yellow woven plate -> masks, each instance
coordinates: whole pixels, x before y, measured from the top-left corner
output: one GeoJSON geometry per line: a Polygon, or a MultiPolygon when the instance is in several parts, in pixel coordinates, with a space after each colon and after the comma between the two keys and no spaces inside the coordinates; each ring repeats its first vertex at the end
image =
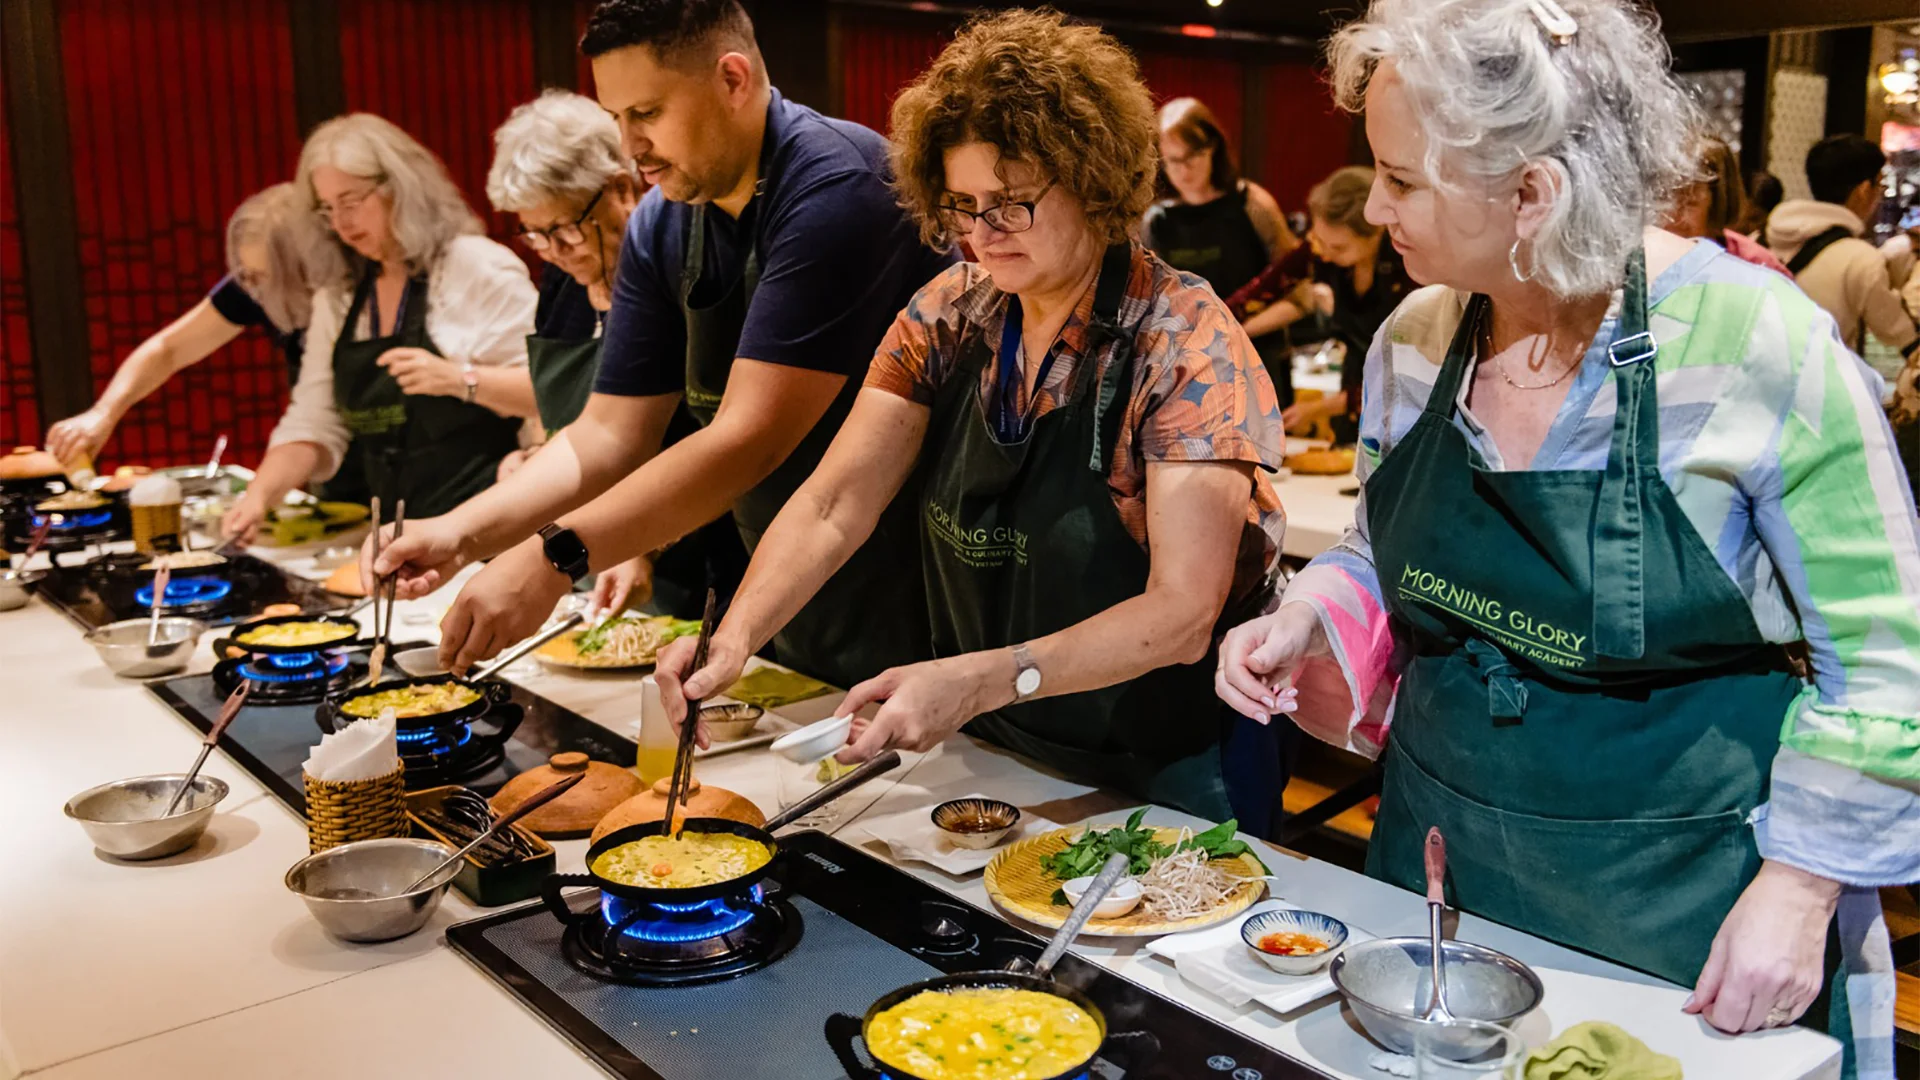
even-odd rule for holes
{"type": "MultiPolygon", "coordinates": [[[[1061,883],[1040,866],[1040,858],[1064,850],[1085,828],[1071,826],[1017,842],[1001,852],[985,869],[983,885],[995,904],[1008,913],[1046,928],[1061,927],[1070,911],[1070,905],[1055,905],[1050,898],[1061,883]]],[[[1146,912],[1143,906],[1118,919],[1090,919],[1082,933],[1086,935],[1114,937],[1155,936],[1210,927],[1238,915],[1257,901],[1265,891],[1264,870],[1252,852],[1213,863],[1231,876],[1249,879],[1212,912],[1179,921],[1161,921],[1146,912]]],[[[1180,829],[1155,828],[1156,840],[1170,845],[1180,838],[1180,829]]]]}
{"type": "MultiPolygon", "coordinates": [[[[603,656],[583,654],[579,651],[578,644],[585,631],[572,631],[555,638],[539,648],[534,655],[544,663],[563,668],[595,670],[618,670],[651,666],[657,657],[649,655],[642,660],[628,662],[603,656]]],[[[658,617],[660,621],[665,621],[665,617],[658,617]]]]}

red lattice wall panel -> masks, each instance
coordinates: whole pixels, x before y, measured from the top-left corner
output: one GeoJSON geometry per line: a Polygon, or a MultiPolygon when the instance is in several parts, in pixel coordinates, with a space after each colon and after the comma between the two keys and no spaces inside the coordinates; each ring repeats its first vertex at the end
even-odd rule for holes
{"type": "MultiPolygon", "coordinates": [[[[225,272],[224,229],[227,216],[244,197],[292,174],[298,149],[286,8],[257,0],[66,0],[59,8],[79,243],[92,375],[97,392],[132,346],[194,305],[225,272]]],[[[127,416],[101,461],[169,464],[205,458],[217,432],[231,435],[231,459],[256,463],[284,404],[285,366],[281,355],[259,333],[250,333],[177,377],[127,416]]]]}
{"type": "Polygon", "coordinates": [[[1214,113],[1238,161],[1244,113],[1243,66],[1236,62],[1209,57],[1155,50],[1137,51],[1143,77],[1157,107],[1174,98],[1191,96],[1198,99],[1214,113]]]}
{"type": "Polygon", "coordinates": [[[1286,211],[1305,210],[1307,192],[1330,173],[1349,163],[1349,141],[1354,118],[1335,107],[1322,70],[1303,63],[1270,65],[1265,71],[1267,128],[1262,180],[1286,211]]]}
{"type": "Polygon", "coordinates": [[[536,93],[531,26],[525,0],[466,0],[462,4],[437,0],[342,0],[340,11],[342,65],[348,110],[375,112],[398,125],[441,157],[473,208],[487,221],[490,235],[507,238],[517,227],[510,215],[493,214],[485,198],[485,180],[493,153],[492,134],[514,106],[531,99],[536,93]]]}
{"type": "Polygon", "coordinates": [[[888,133],[891,106],[898,93],[923,71],[951,38],[950,33],[929,28],[905,27],[879,22],[863,22],[849,13],[841,24],[842,117],[859,123],[883,134],[888,133]]]}
{"type": "MultiPolygon", "coordinates": [[[[24,276],[9,138],[0,137],[0,451],[18,444],[37,443],[41,429],[36,404],[24,276]]],[[[0,117],[5,115],[4,87],[0,87],[0,117]]]]}

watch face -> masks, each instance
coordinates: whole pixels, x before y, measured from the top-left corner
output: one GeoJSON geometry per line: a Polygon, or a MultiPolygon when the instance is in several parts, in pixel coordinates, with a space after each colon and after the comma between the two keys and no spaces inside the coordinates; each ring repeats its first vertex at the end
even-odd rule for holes
{"type": "Polygon", "coordinates": [[[570,530],[563,530],[548,536],[544,542],[545,551],[550,561],[565,572],[572,572],[568,570],[587,558],[587,552],[583,542],[570,530]]]}
{"type": "Polygon", "coordinates": [[[1016,679],[1016,691],[1023,696],[1030,695],[1037,692],[1041,684],[1041,672],[1036,668],[1028,668],[1019,672],[1016,679]]]}

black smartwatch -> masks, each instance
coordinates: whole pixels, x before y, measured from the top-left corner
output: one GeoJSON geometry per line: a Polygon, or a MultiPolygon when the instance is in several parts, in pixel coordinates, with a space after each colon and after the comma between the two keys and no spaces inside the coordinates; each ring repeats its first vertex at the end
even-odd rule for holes
{"type": "Polygon", "coordinates": [[[574,582],[580,581],[589,571],[589,550],[573,530],[551,522],[538,531],[546,558],[554,568],[574,582]]]}

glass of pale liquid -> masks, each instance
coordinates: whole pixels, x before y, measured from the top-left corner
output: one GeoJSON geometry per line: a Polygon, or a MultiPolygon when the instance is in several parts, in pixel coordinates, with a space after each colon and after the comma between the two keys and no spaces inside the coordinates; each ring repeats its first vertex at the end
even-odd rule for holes
{"type": "Polygon", "coordinates": [[[1526,1046],[1515,1032],[1499,1025],[1477,1020],[1457,1019],[1424,1023],[1414,1033],[1414,1077],[1418,1080],[1520,1080],[1527,1053],[1526,1046]]]}

